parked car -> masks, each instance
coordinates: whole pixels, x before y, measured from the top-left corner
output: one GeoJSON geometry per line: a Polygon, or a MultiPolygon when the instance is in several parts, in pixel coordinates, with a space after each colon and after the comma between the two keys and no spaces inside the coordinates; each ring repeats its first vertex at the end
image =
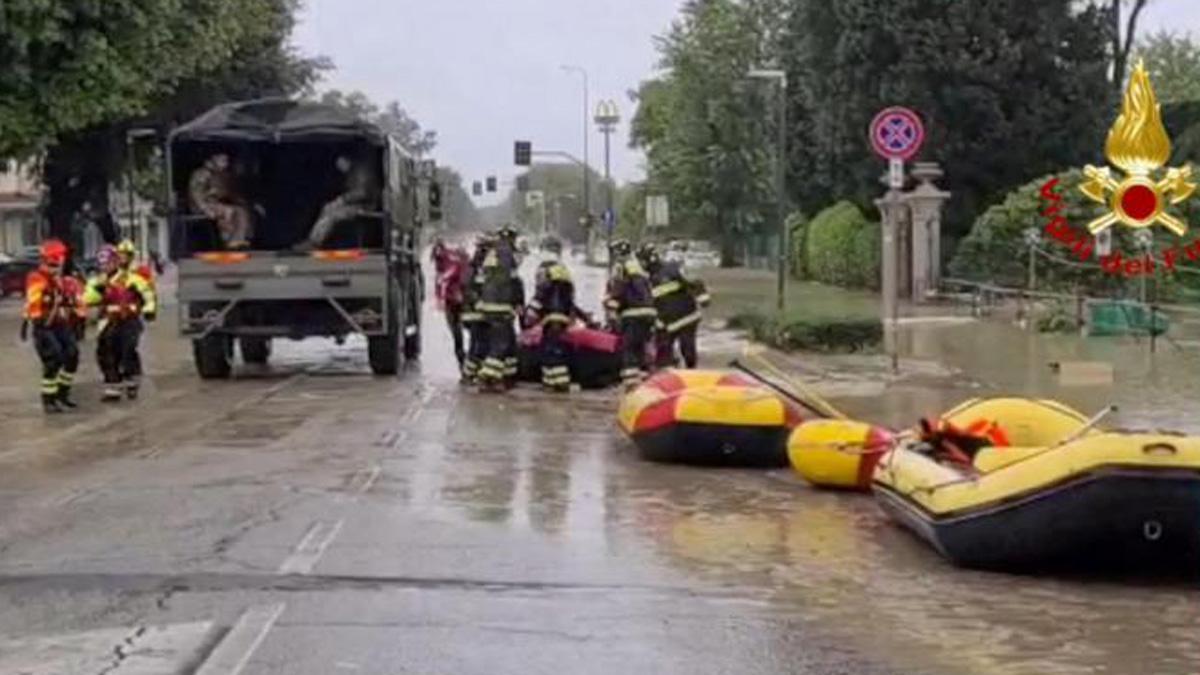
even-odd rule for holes
{"type": "Polygon", "coordinates": [[[0,297],[6,297],[10,295],[23,295],[25,291],[25,284],[27,275],[38,266],[37,259],[32,260],[21,258],[11,259],[7,262],[0,262],[0,297]]]}

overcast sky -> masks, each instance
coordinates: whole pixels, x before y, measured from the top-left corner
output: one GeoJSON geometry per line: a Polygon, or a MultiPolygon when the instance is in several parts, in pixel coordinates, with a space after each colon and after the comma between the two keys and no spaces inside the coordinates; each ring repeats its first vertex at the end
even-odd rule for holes
{"type": "MultiPolygon", "coordinates": [[[[652,73],[657,59],[652,38],[666,31],[681,2],[677,0],[308,0],[296,33],[296,44],[304,53],[330,56],[336,67],[322,87],[362,90],[378,102],[397,100],[421,123],[438,131],[437,160],[460,169],[468,183],[493,173],[508,182],[518,173],[512,163],[512,140],[519,138],[533,141],[535,149],[564,150],[581,156],[583,127],[582,86],[580,75],[563,72],[559,66],[573,63],[589,70],[592,107],[601,97],[616,100],[623,116],[620,132],[613,137],[612,172],[621,180],[641,177],[641,155],[627,148],[627,122],[632,110],[626,92],[652,73]]],[[[1163,28],[1200,33],[1200,0],[1154,0],[1145,12],[1141,34],[1163,28]]],[[[603,170],[603,139],[589,121],[592,167],[603,170]]]]}

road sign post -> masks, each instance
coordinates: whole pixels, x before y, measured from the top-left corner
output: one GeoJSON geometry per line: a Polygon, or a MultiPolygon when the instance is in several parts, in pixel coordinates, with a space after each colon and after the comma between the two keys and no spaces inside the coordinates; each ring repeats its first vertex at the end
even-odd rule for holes
{"type": "Polygon", "coordinates": [[[876,201],[882,215],[882,299],[881,308],[886,347],[891,356],[893,371],[898,371],[897,322],[900,266],[899,253],[900,226],[904,220],[904,205],[901,192],[904,185],[904,162],[916,155],[924,141],[925,131],[919,116],[909,108],[891,107],[882,110],[873,118],[868,130],[869,139],[875,153],[888,162],[887,184],[889,188],[884,197],[876,201]]]}

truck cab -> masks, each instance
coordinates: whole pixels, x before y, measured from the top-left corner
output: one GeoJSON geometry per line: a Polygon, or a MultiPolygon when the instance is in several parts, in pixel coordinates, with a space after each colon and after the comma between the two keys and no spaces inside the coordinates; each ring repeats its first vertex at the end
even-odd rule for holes
{"type": "Polygon", "coordinates": [[[324,337],[342,342],[350,334],[366,335],[371,370],[378,375],[396,374],[402,361],[419,357],[422,289],[419,249],[426,195],[437,190],[433,171],[421,165],[378,128],[336,107],[292,100],[272,99],[223,104],[172,132],[168,144],[168,178],[172,236],[171,256],[178,264],[179,329],[192,342],[196,368],[202,378],[224,378],[230,376],[236,343],[246,363],[266,363],[273,340],[324,337]]]}

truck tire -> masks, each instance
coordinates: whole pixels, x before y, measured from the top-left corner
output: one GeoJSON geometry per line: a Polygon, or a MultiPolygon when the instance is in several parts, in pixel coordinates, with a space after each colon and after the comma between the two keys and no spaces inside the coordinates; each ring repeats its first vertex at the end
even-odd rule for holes
{"type": "Polygon", "coordinates": [[[224,379],[230,376],[232,369],[232,340],[227,336],[216,334],[193,340],[193,350],[194,360],[199,376],[203,379],[224,379]]]}
{"type": "Polygon", "coordinates": [[[405,332],[403,343],[404,357],[406,361],[414,361],[420,358],[422,340],[420,320],[421,312],[421,304],[415,292],[410,296],[407,308],[407,318],[405,322],[405,331],[409,325],[416,329],[411,335],[405,332]]]}
{"type": "Polygon", "coordinates": [[[244,337],[240,337],[239,342],[243,361],[248,364],[265,365],[269,359],[271,352],[272,344],[270,338],[244,337]]]}
{"type": "Polygon", "coordinates": [[[368,337],[368,350],[369,364],[374,375],[394,375],[399,371],[400,355],[400,328],[396,325],[385,335],[368,337]]]}
{"type": "Polygon", "coordinates": [[[401,344],[403,332],[403,326],[401,320],[404,313],[398,305],[395,289],[389,291],[389,329],[386,334],[377,336],[368,336],[368,350],[369,364],[374,375],[394,375],[399,372],[401,344]]]}

